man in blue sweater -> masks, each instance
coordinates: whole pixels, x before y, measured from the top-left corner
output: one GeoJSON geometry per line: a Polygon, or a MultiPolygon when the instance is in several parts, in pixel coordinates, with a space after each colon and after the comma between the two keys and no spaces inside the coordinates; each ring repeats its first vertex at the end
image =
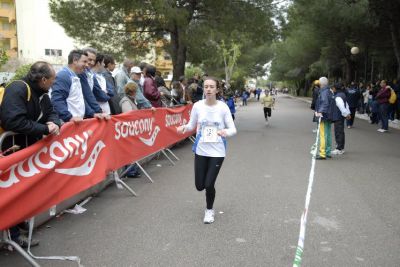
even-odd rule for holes
{"type": "Polygon", "coordinates": [[[51,97],[51,101],[61,120],[65,122],[73,121],[74,122],[79,122],[86,118],[91,118],[93,117],[101,119],[103,118],[107,119],[110,117],[106,114],[103,114],[94,97],[92,92],[89,90],[84,91],[81,84],[81,80],[77,75],[84,73],[88,63],[88,54],[81,50],[72,50],[68,56],[68,66],[65,67],[57,73],[55,81],[52,87],[51,97]],[[88,101],[93,102],[93,100],[96,104],[89,105],[88,101]],[[92,106],[95,107],[99,107],[93,110],[92,106]]]}

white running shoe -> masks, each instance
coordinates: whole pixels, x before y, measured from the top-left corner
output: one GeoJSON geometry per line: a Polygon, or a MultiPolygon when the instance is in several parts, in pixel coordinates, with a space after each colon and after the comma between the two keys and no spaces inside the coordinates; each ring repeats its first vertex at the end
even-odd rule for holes
{"type": "Polygon", "coordinates": [[[335,149],[331,151],[331,155],[337,155],[339,151],[338,149],[335,149]]]}
{"type": "Polygon", "coordinates": [[[384,129],[378,129],[377,131],[383,133],[388,131],[384,129]]]}
{"type": "Polygon", "coordinates": [[[207,209],[205,210],[204,223],[206,224],[210,224],[214,222],[215,212],[213,209],[207,209]]]}
{"type": "Polygon", "coordinates": [[[330,152],[332,153],[330,154],[335,155],[340,155],[344,154],[345,151],[343,150],[336,149],[330,152]]]}

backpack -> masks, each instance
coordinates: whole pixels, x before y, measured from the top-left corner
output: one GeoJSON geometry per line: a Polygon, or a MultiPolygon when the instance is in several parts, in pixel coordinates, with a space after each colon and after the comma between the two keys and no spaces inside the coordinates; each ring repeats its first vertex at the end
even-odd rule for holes
{"type": "MultiPolygon", "coordinates": [[[[25,81],[21,80],[15,80],[10,83],[5,87],[0,87],[0,106],[2,102],[5,92],[9,85],[15,82],[22,82],[26,85],[27,89],[27,100],[28,102],[31,98],[31,89],[30,87],[25,81]]],[[[1,126],[0,129],[0,134],[3,134],[1,133],[5,132],[3,128],[1,126]]]]}
{"type": "Polygon", "coordinates": [[[391,88],[389,88],[391,92],[389,99],[390,100],[388,100],[390,104],[395,104],[397,99],[397,96],[395,91],[391,88]]]}

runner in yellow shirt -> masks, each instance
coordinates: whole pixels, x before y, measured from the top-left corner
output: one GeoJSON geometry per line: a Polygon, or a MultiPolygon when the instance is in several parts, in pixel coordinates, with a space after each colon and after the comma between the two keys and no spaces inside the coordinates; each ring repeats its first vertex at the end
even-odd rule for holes
{"type": "Polygon", "coordinates": [[[269,92],[268,90],[265,90],[265,95],[261,100],[261,104],[263,105],[264,115],[266,121],[266,125],[268,125],[268,117],[271,117],[272,109],[274,108],[275,100],[269,92]]]}

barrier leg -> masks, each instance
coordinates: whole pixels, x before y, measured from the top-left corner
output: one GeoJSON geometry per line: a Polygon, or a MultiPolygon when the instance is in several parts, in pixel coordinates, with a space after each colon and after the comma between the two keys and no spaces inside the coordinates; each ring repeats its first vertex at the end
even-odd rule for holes
{"type": "Polygon", "coordinates": [[[154,182],[150,176],[145,170],[139,163],[140,162],[136,162],[136,163],[141,170],[146,176],[150,181],[151,183],[155,183],[154,182]]]}
{"type": "Polygon", "coordinates": [[[177,161],[181,160],[168,148],[164,150],[168,151],[177,161]]]}
{"type": "Polygon", "coordinates": [[[127,190],[133,194],[131,195],[137,196],[137,195],[126,183],[121,180],[117,172],[115,171],[113,172],[115,181],[117,185],[118,187],[118,185],[122,186],[127,190]]]}
{"type": "Polygon", "coordinates": [[[165,150],[161,150],[161,154],[162,152],[163,154],[171,163],[171,164],[175,166],[175,164],[173,160],[166,154],[165,150]]]}
{"type": "Polygon", "coordinates": [[[20,255],[24,257],[25,260],[29,262],[30,265],[36,267],[40,267],[40,266],[28,253],[15,242],[10,239],[9,238],[6,230],[2,231],[2,240],[0,240],[0,243],[3,243],[12,246],[20,255]]]}
{"type": "Polygon", "coordinates": [[[34,256],[30,250],[31,243],[33,230],[34,224],[34,217],[32,217],[29,222],[29,226],[28,245],[27,252],[31,257],[35,259],[52,260],[61,260],[65,261],[66,260],[71,261],[75,261],[78,265],[79,267],[83,267],[80,262],[80,258],[76,256],[34,256]]]}

